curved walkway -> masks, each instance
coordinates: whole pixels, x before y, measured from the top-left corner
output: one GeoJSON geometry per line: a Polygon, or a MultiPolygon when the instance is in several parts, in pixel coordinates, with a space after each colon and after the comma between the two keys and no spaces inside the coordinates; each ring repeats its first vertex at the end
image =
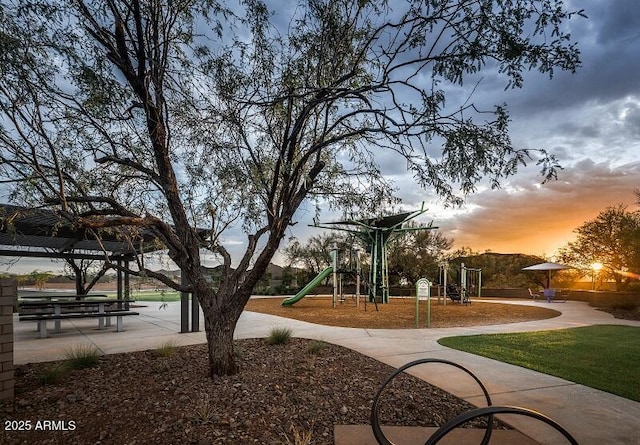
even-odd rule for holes
{"type": "MultiPolygon", "coordinates": [[[[235,334],[236,338],[266,337],[274,326],[289,327],[297,337],[322,340],[352,349],[396,368],[418,358],[438,358],[450,360],[468,368],[477,375],[487,388],[495,405],[518,405],[538,411],[551,417],[568,430],[583,445],[620,444],[640,444],[640,403],[534,371],[441,346],[437,342],[439,338],[450,336],[547,330],[602,324],[630,325],[640,327],[640,322],[616,319],[609,314],[589,307],[587,303],[568,301],[564,303],[553,304],[553,308],[562,312],[560,316],[544,320],[498,325],[452,328],[397,330],[330,327],[253,312],[245,312],[239,322],[235,334]]],[[[147,307],[136,309],[141,316],[124,319],[127,332],[97,331],[91,320],[81,320],[63,323],[63,332],[50,339],[38,339],[32,323],[14,322],[14,360],[16,364],[61,359],[69,348],[79,344],[93,345],[105,354],[155,348],[168,340],[183,345],[205,342],[204,332],[178,334],[180,327],[179,303],[171,303],[164,309],[159,309],[159,303],[150,303],[147,307]]],[[[412,374],[478,406],[483,406],[484,399],[477,385],[466,375],[448,366],[430,364],[412,368],[412,374]]],[[[564,443],[557,432],[540,422],[520,416],[509,416],[504,419],[521,432],[542,444],[564,443]]],[[[527,300],[513,301],[499,301],[510,304],[539,304],[527,300]]]]}

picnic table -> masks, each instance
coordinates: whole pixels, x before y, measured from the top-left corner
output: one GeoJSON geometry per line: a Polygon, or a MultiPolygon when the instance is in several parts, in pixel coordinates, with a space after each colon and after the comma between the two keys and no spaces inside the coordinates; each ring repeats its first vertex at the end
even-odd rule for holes
{"type": "Polygon", "coordinates": [[[129,304],[133,300],[112,299],[105,296],[99,297],[95,295],[76,300],[77,295],[53,295],[34,300],[19,302],[19,321],[37,321],[40,338],[48,337],[47,328],[47,322],[53,319],[55,324],[54,333],[61,333],[61,319],[98,318],[98,329],[103,329],[111,325],[111,317],[116,317],[116,332],[123,331],[123,325],[122,316],[137,315],[140,314],[129,310],[129,304]]]}
{"type": "Polygon", "coordinates": [[[19,300],[65,300],[83,300],[93,298],[106,298],[109,297],[105,294],[85,294],[83,295],[63,293],[50,293],[46,294],[35,292],[34,293],[30,293],[19,295],[19,300]]]}

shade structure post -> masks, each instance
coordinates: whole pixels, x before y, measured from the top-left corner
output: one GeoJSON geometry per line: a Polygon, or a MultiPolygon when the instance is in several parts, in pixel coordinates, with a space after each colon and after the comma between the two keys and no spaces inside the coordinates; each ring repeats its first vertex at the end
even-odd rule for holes
{"type": "MultiPolygon", "coordinates": [[[[181,310],[181,333],[185,333],[189,332],[189,294],[186,292],[180,292],[181,310]]],[[[186,279],[184,278],[184,274],[181,273],[181,285],[186,285],[186,279]]]]}

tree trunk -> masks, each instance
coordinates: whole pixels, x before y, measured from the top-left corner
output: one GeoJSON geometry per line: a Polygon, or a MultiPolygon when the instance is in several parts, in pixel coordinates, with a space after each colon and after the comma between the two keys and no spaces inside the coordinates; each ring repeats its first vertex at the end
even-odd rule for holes
{"type": "Polygon", "coordinates": [[[81,273],[76,271],[75,278],[76,295],[84,295],[85,293],[84,285],[84,281],[81,273]]]}
{"type": "MultiPolygon", "coordinates": [[[[239,369],[234,352],[233,335],[238,321],[249,299],[254,287],[263,275],[279,244],[280,236],[274,235],[272,231],[263,251],[240,285],[235,279],[223,280],[216,292],[202,277],[193,280],[193,294],[197,297],[203,311],[209,356],[210,377],[235,374],[239,369]]],[[[201,274],[201,269],[197,269],[194,275],[201,274]]],[[[286,228],[286,223],[281,225],[286,228]]],[[[184,268],[181,273],[185,273],[184,268]]]]}
{"type": "Polygon", "coordinates": [[[234,350],[233,335],[238,321],[250,294],[244,295],[236,290],[218,290],[218,295],[210,287],[199,291],[197,297],[203,311],[209,359],[209,372],[211,377],[216,376],[236,374],[239,370],[234,350]]]}
{"type": "Polygon", "coordinates": [[[238,372],[239,368],[237,364],[234,349],[233,336],[237,320],[229,311],[221,312],[203,311],[204,315],[206,335],[208,345],[210,376],[230,375],[238,372]]]}

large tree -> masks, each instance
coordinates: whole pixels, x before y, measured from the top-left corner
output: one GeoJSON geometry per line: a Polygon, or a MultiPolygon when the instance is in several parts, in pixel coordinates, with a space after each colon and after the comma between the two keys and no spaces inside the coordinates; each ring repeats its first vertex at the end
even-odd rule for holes
{"type": "MultiPolygon", "coordinates": [[[[235,325],[249,297],[304,201],[367,214],[382,212],[393,191],[377,162],[402,162],[414,174],[417,184],[431,188],[450,202],[459,202],[484,177],[495,186],[532,155],[513,146],[507,132],[508,114],[504,104],[489,110],[478,110],[470,96],[458,104],[445,100],[448,85],[458,85],[485,69],[500,73],[507,87],[522,87],[523,71],[533,69],[552,75],[555,69],[575,70],[580,54],[564,28],[571,15],[559,0],[411,0],[392,2],[337,0],[301,0],[295,8],[285,3],[274,14],[259,0],[229,3],[229,7],[214,0],[114,0],[104,1],[6,0],[1,5],[0,164],[2,179],[13,188],[15,202],[53,207],[76,225],[95,231],[114,230],[135,242],[140,230],[153,233],[182,272],[182,284],[148,269],[141,260],[131,272],[156,277],[173,288],[193,293],[203,308],[211,374],[236,373],[232,339],[235,325]],[[201,266],[201,247],[218,254],[224,271],[219,285],[212,289],[201,266]],[[234,259],[225,244],[231,229],[245,232],[245,251],[234,259]],[[209,229],[205,240],[196,226],[209,229]]],[[[545,178],[554,177],[556,160],[542,152],[537,155],[545,178]]]]}
{"type": "Polygon", "coordinates": [[[559,256],[560,260],[573,265],[589,274],[593,263],[601,263],[603,268],[599,273],[601,278],[615,280],[618,289],[624,289],[630,280],[636,280],[640,269],[640,211],[629,211],[625,205],[621,204],[608,208],[598,214],[596,218],[586,222],[574,230],[576,234],[576,239],[560,249],[559,256]]]}
{"type": "Polygon", "coordinates": [[[297,239],[291,240],[285,249],[284,254],[290,266],[294,266],[301,267],[307,271],[310,280],[324,269],[332,265],[331,252],[336,248],[342,251],[340,255],[344,255],[346,249],[354,244],[353,240],[347,244],[347,238],[343,234],[335,233],[325,233],[312,236],[303,244],[297,239]]]}
{"type": "MultiPolygon", "coordinates": [[[[425,229],[399,234],[390,241],[387,248],[389,273],[392,277],[396,277],[413,285],[422,277],[426,277],[436,282],[438,278],[439,265],[445,259],[445,252],[452,247],[453,240],[444,236],[440,231],[425,227],[425,229]]],[[[420,226],[410,223],[409,227],[416,228],[420,226]]]]}

